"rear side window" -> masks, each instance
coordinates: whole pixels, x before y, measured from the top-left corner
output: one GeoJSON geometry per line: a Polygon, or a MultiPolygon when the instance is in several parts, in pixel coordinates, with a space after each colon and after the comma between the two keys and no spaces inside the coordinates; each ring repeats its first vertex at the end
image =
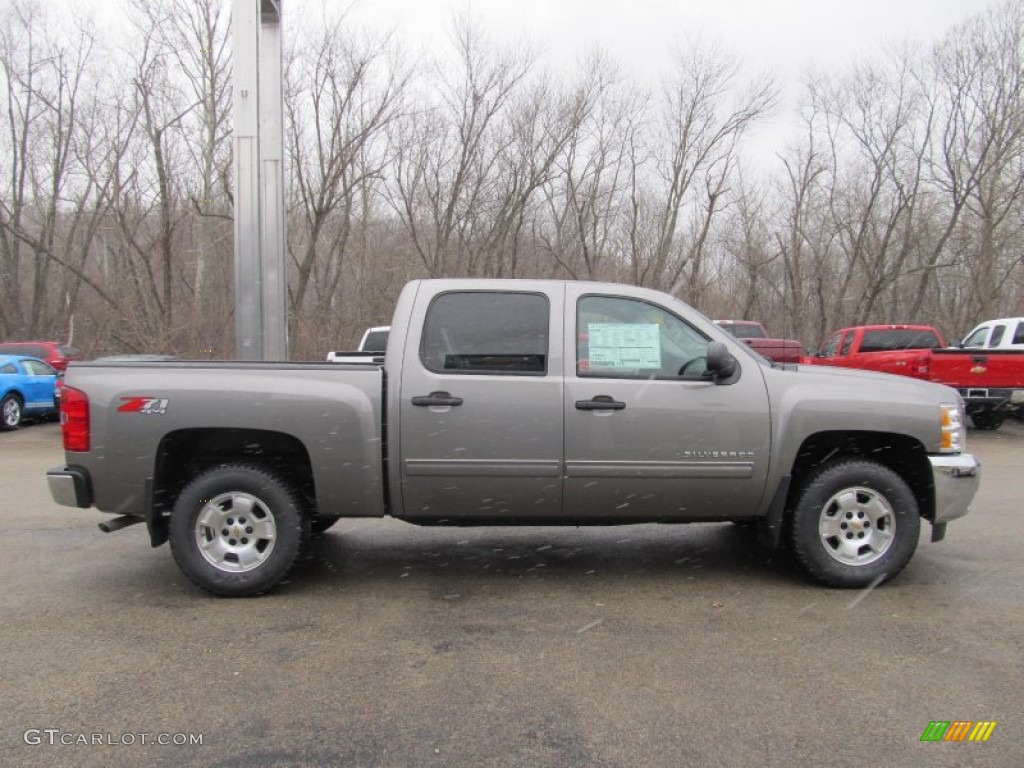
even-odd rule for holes
{"type": "Polygon", "coordinates": [[[1017,344],[1024,344],[1024,321],[1020,321],[1022,322],[1018,322],[1012,343],[1017,344]]]}
{"type": "Polygon", "coordinates": [[[765,333],[761,327],[754,323],[719,323],[722,327],[735,337],[741,339],[754,339],[767,338],[765,333]]]}
{"type": "Polygon", "coordinates": [[[939,339],[933,331],[898,329],[865,331],[860,349],[861,352],[872,352],[917,349],[935,349],[940,347],[939,339]]]}
{"type": "Polygon", "coordinates": [[[65,357],[77,357],[79,354],[76,348],[60,345],[56,347],[59,354],[63,355],[65,357]]]}
{"type": "Polygon", "coordinates": [[[1001,342],[1006,330],[1006,325],[996,325],[993,330],[993,332],[988,346],[993,347],[998,346],[1001,342]]]}
{"type": "Polygon", "coordinates": [[[427,312],[421,346],[421,360],[428,370],[439,373],[478,374],[543,375],[547,372],[549,334],[549,305],[546,297],[540,294],[503,292],[467,292],[444,293],[434,298],[427,312]]]}
{"type": "Polygon", "coordinates": [[[18,372],[16,367],[13,364],[9,363],[0,367],[0,374],[15,374],[18,372]]]}

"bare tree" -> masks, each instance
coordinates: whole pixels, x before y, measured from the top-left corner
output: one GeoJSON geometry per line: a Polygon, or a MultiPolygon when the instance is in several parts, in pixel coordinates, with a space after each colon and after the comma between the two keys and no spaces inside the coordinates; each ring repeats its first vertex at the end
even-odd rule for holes
{"type": "MultiPolygon", "coordinates": [[[[523,128],[513,129],[510,113],[536,60],[527,48],[491,51],[479,28],[465,17],[454,19],[452,39],[456,54],[453,72],[437,61],[440,83],[436,101],[427,95],[415,111],[394,131],[394,144],[398,149],[389,192],[391,203],[407,231],[413,247],[429,276],[470,274],[478,267],[478,257],[469,247],[498,221],[515,222],[516,210],[507,210],[494,217],[502,206],[496,171],[501,164],[503,147],[523,136],[523,128]]],[[[535,166],[528,171],[527,188],[535,188],[544,178],[535,166]]]]}
{"type": "MultiPolygon", "coordinates": [[[[694,41],[677,59],[676,70],[663,85],[659,133],[649,151],[656,191],[635,200],[655,206],[649,213],[654,230],[649,249],[631,251],[630,256],[634,282],[680,292],[699,304],[707,240],[715,217],[725,203],[729,182],[735,169],[739,142],[753,123],[771,113],[778,96],[772,80],[763,77],[740,83],[740,66],[732,55],[694,41]]],[[[646,212],[638,210],[636,216],[644,216],[646,212]]]]}
{"type": "MultiPolygon", "coordinates": [[[[372,208],[372,198],[392,155],[387,138],[388,127],[402,115],[410,75],[398,60],[387,39],[357,39],[355,33],[347,34],[342,16],[311,32],[290,47],[286,69],[286,128],[294,185],[292,207],[300,225],[292,231],[289,245],[297,275],[290,293],[294,320],[303,316],[311,287],[315,292],[314,325],[338,317],[339,290],[353,233],[368,225],[366,218],[372,208]]],[[[293,324],[293,337],[300,329],[293,324]]]]}
{"type": "Polygon", "coordinates": [[[600,279],[615,276],[624,247],[623,236],[632,168],[629,148],[635,139],[646,108],[646,98],[624,81],[617,69],[603,53],[595,50],[584,62],[576,84],[567,99],[566,122],[566,139],[556,160],[550,180],[542,186],[542,211],[538,213],[534,234],[543,249],[566,274],[577,279],[600,279]]]}
{"type": "Polygon", "coordinates": [[[962,223],[972,231],[971,244],[965,254],[972,291],[970,311],[962,318],[966,325],[998,313],[1001,289],[1008,279],[1021,268],[1021,209],[1024,195],[1024,3],[1014,0],[997,6],[956,28],[936,51],[939,74],[949,106],[943,150],[951,155],[944,160],[942,181],[955,211],[965,204],[971,219],[962,223]]]}
{"type": "Polygon", "coordinates": [[[0,35],[0,64],[6,88],[4,141],[9,158],[0,199],[0,273],[3,277],[3,300],[0,309],[0,332],[4,335],[66,335],[79,285],[88,283],[109,305],[114,303],[108,291],[86,273],[86,264],[102,212],[96,207],[107,181],[89,173],[87,163],[102,147],[98,97],[90,82],[95,40],[85,23],[73,18],[65,29],[50,19],[38,5],[30,2],[11,4],[0,35]]]}

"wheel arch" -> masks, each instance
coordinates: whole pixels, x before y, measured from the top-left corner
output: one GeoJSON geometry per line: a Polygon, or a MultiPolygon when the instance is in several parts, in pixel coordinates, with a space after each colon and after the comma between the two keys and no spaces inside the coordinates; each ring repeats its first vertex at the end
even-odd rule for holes
{"type": "Polygon", "coordinates": [[[808,477],[824,464],[843,459],[859,459],[877,462],[898,474],[910,488],[916,500],[920,515],[927,520],[935,519],[934,483],[927,451],[920,441],[904,434],[875,431],[823,431],[809,436],[802,442],[790,469],[792,480],[787,494],[786,511],[791,510],[801,492],[808,477]]]}
{"type": "Polygon", "coordinates": [[[271,430],[239,428],[188,428],[170,432],[161,439],[156,454],[151,495],[152,519],[160,521],[166,518],[180,493],[190,480],[209,469],[222,464],[243,462],[264,467],[292,485],[299,493],[311,515],[316,513],[316,486],[310,454],[305,445],[293,435],[271,430]]]}
{"type": "Polygon", "coordinates": [[[24,394],[15,386],[13,386],[1,394],[0,395],[0,401],[1,401],[12,395],[21,403],[24,408],[25,398],[24,394]]]}

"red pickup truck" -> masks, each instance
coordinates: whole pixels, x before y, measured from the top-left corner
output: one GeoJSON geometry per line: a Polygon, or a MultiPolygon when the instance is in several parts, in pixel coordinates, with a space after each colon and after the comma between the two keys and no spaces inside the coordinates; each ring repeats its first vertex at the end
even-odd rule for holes
{"type": "Polygon", "coordinates": [[[1024,411],[1024,352],[947,348],[939,332],[930,326],[916,325],[874,325],[847,328],[835,332],[824,344],[816,356],[806,359],[806,363],[865,369],[917,378],[947,385],[957,389],[964,398],[967,410],[976,428],[988,430],[998,429],[1008,413],[1024,411]]]}
{"type": "Polygon", "coordinates": [[[781,363],[799,363],[803,360],[804,352],[803,345],[799,341],[791,339],[771,338],[762,324],[756,321],[744,320],[716,320],[715,323],[770,361],[781,363]]]}

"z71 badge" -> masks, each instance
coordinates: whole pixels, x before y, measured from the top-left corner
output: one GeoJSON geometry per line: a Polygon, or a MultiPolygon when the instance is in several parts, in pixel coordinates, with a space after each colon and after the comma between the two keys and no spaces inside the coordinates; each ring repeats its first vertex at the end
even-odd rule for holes
{"type": "Polygon", "coordinates": [[[162,399],[149,396],[121,396],[122,403],[117,409],[118,412],[123,412],[138,413],[150,415],[165,415],[169,403],[168,399],[162,399]]]}

